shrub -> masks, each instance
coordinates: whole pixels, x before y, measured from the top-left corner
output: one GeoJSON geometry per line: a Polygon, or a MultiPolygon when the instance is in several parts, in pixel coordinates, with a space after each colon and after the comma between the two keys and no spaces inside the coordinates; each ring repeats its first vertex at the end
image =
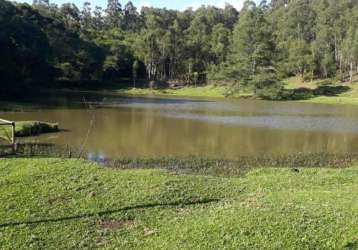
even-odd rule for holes
{"type": "Polygon", "coordinates": [[[255,87],[255,94],[259,97],[263,99],[271,100],[275,100],[280,99],[280,92],[281,92],[283,88],[283,84],[278,78],[276,72],[272,69],[265,69],[260,73],[254,76],[252,80],[251,81],[255,87]]]}
{"type": "Polygon", "coordinates": [[[38,135],[44,133],[57,132],[59,131],[59,127],[57,123],[51,123],[35,121],[28,121],[26,122],[22,122],[16,123],[17,128],[16,131],[16,136],[21,137],[38,135]]]}

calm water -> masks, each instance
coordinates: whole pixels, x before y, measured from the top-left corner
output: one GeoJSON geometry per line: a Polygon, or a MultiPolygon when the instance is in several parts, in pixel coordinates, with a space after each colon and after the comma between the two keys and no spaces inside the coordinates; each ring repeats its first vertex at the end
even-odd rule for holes
{"type": "Polygon", "coordinates": [[[353,106],[340,106],[279,102],[248,101],[207,100],[160,98],[150,98],[89,95],[82,94],[69,96],[43,96],[35,100],[22,100],[23,104],[16,106],[17,112],[0,112],[0,118],[15,120],[38,120],[56,122],[67,131],[54,134],[48,134],[32,138],[37,141],[80,146],[84,144],[88,150],[106,157],[135,156],[199,155],[213,157],[235,158],[242,155],[279,154],[325,152],[339,153],[344,152],[356,152],[358,148],[358,108],[353,106]]]}

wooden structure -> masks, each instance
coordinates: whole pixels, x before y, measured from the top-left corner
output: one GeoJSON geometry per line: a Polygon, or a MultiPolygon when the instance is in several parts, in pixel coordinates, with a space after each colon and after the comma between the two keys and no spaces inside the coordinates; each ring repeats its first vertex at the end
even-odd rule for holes
{"type": "Polygon", "coordinates": [[[2,119],[0,119],[0,126],[9,126],[13,127],[11,129],[11,142],[13,147],[15,147],[15,142],[16,144],[15,138],[16,140],[15,135],[15,122],[2,119]]]}

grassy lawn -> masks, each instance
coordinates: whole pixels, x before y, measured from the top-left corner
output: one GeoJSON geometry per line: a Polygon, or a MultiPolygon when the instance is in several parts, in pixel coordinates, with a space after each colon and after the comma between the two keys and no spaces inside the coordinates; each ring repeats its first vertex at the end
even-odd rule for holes
{"type": "MultiPolygon", "coordinates": [[[[248,90],[244,90],[239,93],[232,94],[229,87],[224,86],[206,85],[207,86],[190,87],[186,87],[175,89],[163,89],[161,90],[145,88],[135,88],[119,89],[115,90],[116,93],[126,95],[159,95],[176,96],[199,97],[210,97],[221,98],[230,96],[232,98],[243,98],[252,97],[254,93],[248,90]]],[[[347,104],[358,105],[358,86],[357,82],[350,84],[343,84],[332,82],[332,86],[347,86],[351,89],[349,91],[332,96],[317,96],[303,101],[306,102],[332,104],[347,104]]],[[[328,79],[310,81],[308,82],[304,82],[298,77],[292,77],[284,80],[286,90],[287,89],[297,89],[304,88],[313,90],[320,86],[323,83],[329,81],[328,79]]]]}
{"type": "Polygon", "coordinates": [[[288,78],[283,81],[287,89],[307,88],[311,89],[315,89],[320,83],[324,82],[324,80],[316,80],[303,82],[301,78],[299,77],[292,77],[288,78]]]}
{"type": "Polygon", "coordinates": [[[350,86],[351,88],[351,90],[345,93],[340,94],[336,96],[330,97],[332,96],[324,96],[316,97],[312,99],[305,101],[308,102],[316,103],[333,104],[341,104],[358,105],[358,85],[356,82],[354,85],[350,86]]]}
{"type": "Polygon", "coordinates": [[[288,169],[260,169],[252,170],[243,176],[227,178],[214,176],[190,175],[181,175],[158,169],[119,170],[100,167],[96,164],[80,160],[44,159],[0,159],[0,245],[2,249],[92,249],[97,248],[116,249],[358,249],[358,168],[332,169],[300,169],[296,171],[288,169]]]}
{"type": "Polygon", "coordinates": [[[321,80],[316,80],[308,82],[302,82],[300,78],[296,77],[292,77],[285,80],[285,85],[287,89],[291,89],[306,88],[314,90],[321,84],[326,81],[332,82],[332,86],[347,86],[351,89],[346,92],[338,94],[335,96],[319,96],[303,101],[306,102],[314,103],[331,104],[343,104],[358,105],[358,80],[357,80],[351,84],[348,83],[344,84],[338,83],[333,80],[327,80],[329,79],[321,80]]]}
{"type": "MultiPolygon", "coordinates": [[[[229,85],[225,85],[225,83],[213,83],[213,84],[194,86],[187,86],[179,88],[152,89],[148,88],[124,88],[120,85],[116,84],[110,85],[105,89],[87,90],[70,90],[66,89],[62,91],[69,91],[90,92],[106,94],[107,93],[112,94],[142,96],[166,96],[189,97],[228,98],[256,98],[253,90],[247,87],[245,88],[241,88],[240,91],[234,91],[229,85]]],[[[348,83],[340,83],[333,79],[321,79],[303,82],[300,77],[291,77],[283,80],[284,85],[286,90],[294,90],[307,89],[312,91],[312,95],[308,98],[289,98],[286,100],[294,100],[302,102],[320,103],[329,104],[343,104],[358,105],[358,77],[352,84],[348,83]],[[335,89],[343,88],[347,88],[347,91],[331,95],[319,94],[313,94],[321,86],[326,83],[331,83],[327,88],[335,89]]]]}
{"type": "Polygon", "coordinates": [[[239,98],[252,97],[253,93],[249,91],[243,91],[239,93],[235,93],[234,95],[230,94],[231,89],[227,86],[206,85],[202,86],[188,86],[180,88],[174,89],[169,88],[167,89],[157,89],[141,88],[137,88],[119,89],[114,92],[125,95],[156,95],[171,96],[194,97],[203,97],[222,98],[230,96],[230,97],[239,98]]]}
{"type": "Polygon", "coordinates": [[[225,97],[227,94],[228,88],[223,86],[218,86],[208,85],[206,86],[190,87],[186,87],[175,89],[160,89],[140,88],[136,88],[120,89],[116,90],[116,93],[127,95],[164,95],[177,96],[200,97],[225,97]]]}

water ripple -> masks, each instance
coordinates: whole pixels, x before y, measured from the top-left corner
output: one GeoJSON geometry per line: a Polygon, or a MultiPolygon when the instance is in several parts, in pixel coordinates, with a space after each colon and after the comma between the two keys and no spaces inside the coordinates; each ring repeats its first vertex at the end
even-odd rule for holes
{"type": "Polygon", "coordinates": [[[261,116],[221,116],[205,115],[190,113],[185,113],[163,112],[162,116],[178,119],[184,119],[195,120],[204,122],[217,123],[232,125],[236,125],[257,127],[277,129],[305,130],[308,131],[319,131],[343,133],[351,133],[358,134],[358,118],[317,116],[319,117],[292,116],[283,116],[279,115],[261,116]]]}

